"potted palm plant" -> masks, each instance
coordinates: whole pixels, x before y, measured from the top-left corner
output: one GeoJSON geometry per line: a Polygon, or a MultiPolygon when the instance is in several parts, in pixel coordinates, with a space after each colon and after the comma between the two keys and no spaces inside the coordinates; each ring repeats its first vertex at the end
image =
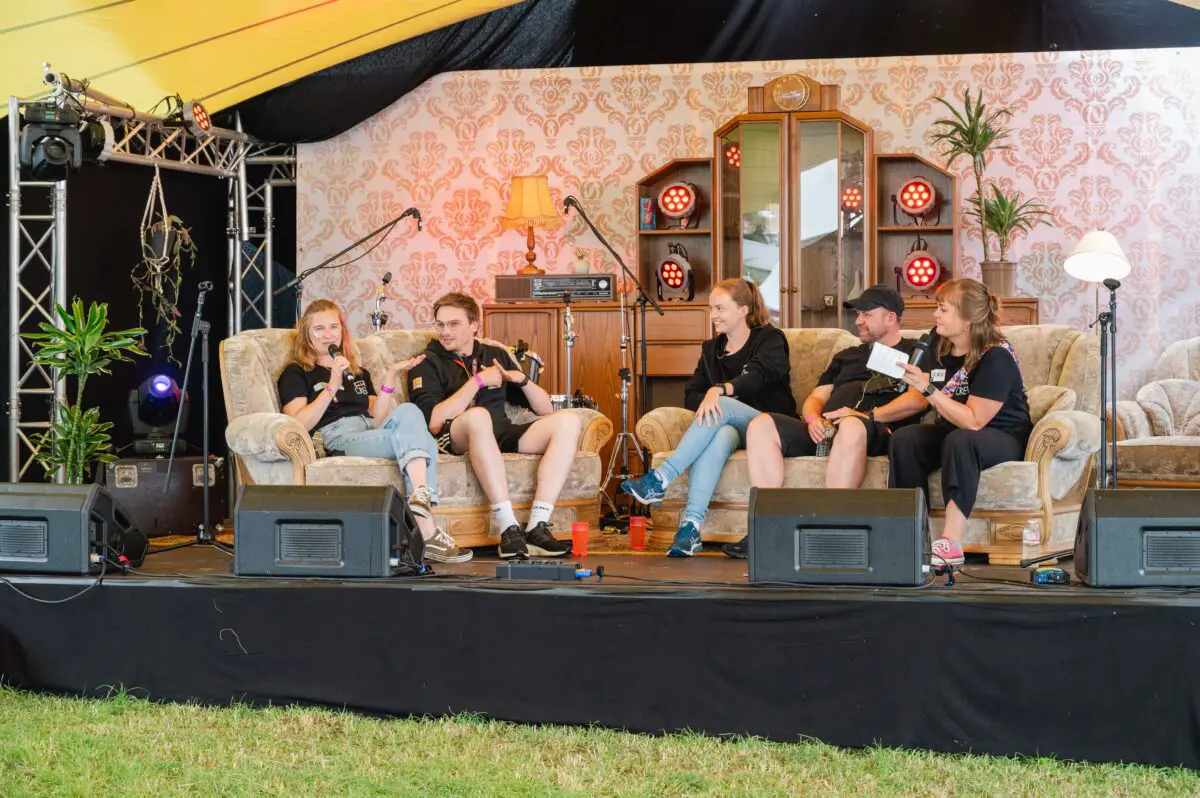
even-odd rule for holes
{"type": "Polygon", "coordinates": [[[1002,143],[1012,132],[1002,124],[1012,115],[1008,109],[990,109],[982,100],[982,88],[973,102],[968,88],[964,93],[963,107],[959,109],[942,97],[934,98],[950,111],[951,116],[934,121],[933,143],[946,146],[944,154],[948,167],[961,157],[970,158],[976,185],[975,194],[968,200],[975,208],[970,215],[979,222],[983,253],[981,271],[983,283],[997,296],[1012,296],[1001,291],[1004,273],[1012,274],[1013,265],[992,260],[985,223],[985,173],[988,151],[1010,149],[1009,145],[1002,143]]]}
{"type": "Polygon", "coordinates": [[[107,304],[93,302],[85,315],[82,300],[75,298],[70,313],[61,305],[56,305],[56,311],[62,322],[62,328],[43,322],[39,325],[41,333],[23,333],[22,337],[33,343],[33,363],[53,369],[55,382],[71,375],[76,378],[74,402],[63,401],[52,419],[48,430],[34,437],[33,443],[37,448],[36,458],[48,472],[62,468],[66,484],[81,484],[95,462],[111,463],[117,458],[111,453],[110,422],[100,422],[98,408],[83,409],[82,400],[88,377],[98,374],[108,374],[110,364],[117,361],[132,361],[131,355],[147,355],[140,347],[140,340],[146,330],[139,328],[107,332],[107,304]]]}
{"type": "Polygon", "coordinates": [[[993,183],[991,196],[985,198],[981,206],[967,210],[968,215],[981,221],[984,237],[989,232],[996,236],[998,247],[998,260],[984,264],[991,266],[990,277],[994,284],[985,282],[992,293],[998,296],[1007,297],[1015,295],[1015,262],[1008,260],[1008,249],[1017,231],[1030,232],[1034,226],[1041,224],[1052,226],[1049,210],[1037,200],[1023,200],[1021,192],[1006,193],[993,183]]]}

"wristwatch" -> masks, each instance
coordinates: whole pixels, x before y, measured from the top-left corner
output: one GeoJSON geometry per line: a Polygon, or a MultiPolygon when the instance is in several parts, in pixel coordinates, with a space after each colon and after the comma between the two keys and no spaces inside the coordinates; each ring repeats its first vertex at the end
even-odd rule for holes
{"type": "Polygon", "coordinates": [[[530,382],[530,378],[527,374],[520,383],[514,383],[515,386],[519,388],[523,388],[530,382]]]}
{"type": "Polygon", "coordinates": [[[927,383],[926,388],[921,392],[927,397],[932,397],[937,390],[931,383],[927,383]]]}
{"type": "Polygon", "coordinates": [[[714,387],[719,387],[721,397],[722,396],[727,396],[726,387],[725,383],[721,383],[714,387]]]}

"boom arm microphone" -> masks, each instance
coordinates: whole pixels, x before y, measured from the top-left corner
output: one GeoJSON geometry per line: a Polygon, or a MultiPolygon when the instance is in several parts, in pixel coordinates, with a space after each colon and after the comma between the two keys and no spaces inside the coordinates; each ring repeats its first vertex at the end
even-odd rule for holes
{"type": "Polygon", "coordinates": [[[406,217],[411,216],[415,217],[417,230],[420,231],[423,229],[423,220],[420,211],[414,207],[410,207],[403,212],[400,217],[398,217],[397,221],[406,217]]]}

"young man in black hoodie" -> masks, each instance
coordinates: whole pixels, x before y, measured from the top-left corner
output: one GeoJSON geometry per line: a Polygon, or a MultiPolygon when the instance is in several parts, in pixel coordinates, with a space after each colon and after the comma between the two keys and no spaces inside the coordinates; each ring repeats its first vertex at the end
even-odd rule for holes
{"type": "Polygon", "coordinates": [[[548,527],[554,505],[574,462],[582,427],[579,417],[572,413],[554,413],[548,394],[517,368],[508,350],[477,341],[481,315],[479,306],[471,296],[450,292],[433,303],[437,337],[425,350],[425,360],[408,373],[409,398],[422,410],[431,432],[445,451],[468,455],[473,470],[491,506],[491,517],[501,531],[499,557],[563,556],[570,548],[569,543],[556,540],[548,527]],[[543,454],[538,470],[536,491],[527,528],[523,531],[517,522],[509,495],[503,453],[543,454]],[[540,418],[528,424],[514,424],[505,413],[506,403],[531,409],[540,418]]]}

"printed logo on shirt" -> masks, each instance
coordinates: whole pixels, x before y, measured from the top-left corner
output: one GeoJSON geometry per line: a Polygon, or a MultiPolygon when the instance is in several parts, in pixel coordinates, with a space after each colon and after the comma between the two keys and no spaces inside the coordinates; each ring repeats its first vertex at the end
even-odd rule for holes
{"type": "Polygon", "coordinates": [[[368,393],[367,386],[365,380],[359,379],[354,381],[353,386],[356,394],[363,395],[367,395],[368,393]]]}
{"type": "Polygon", "coordinates": [[[412,380],[412,389],[415,391],[421,389],[423,384],[423,377],[417,377],[412,380]]]}

